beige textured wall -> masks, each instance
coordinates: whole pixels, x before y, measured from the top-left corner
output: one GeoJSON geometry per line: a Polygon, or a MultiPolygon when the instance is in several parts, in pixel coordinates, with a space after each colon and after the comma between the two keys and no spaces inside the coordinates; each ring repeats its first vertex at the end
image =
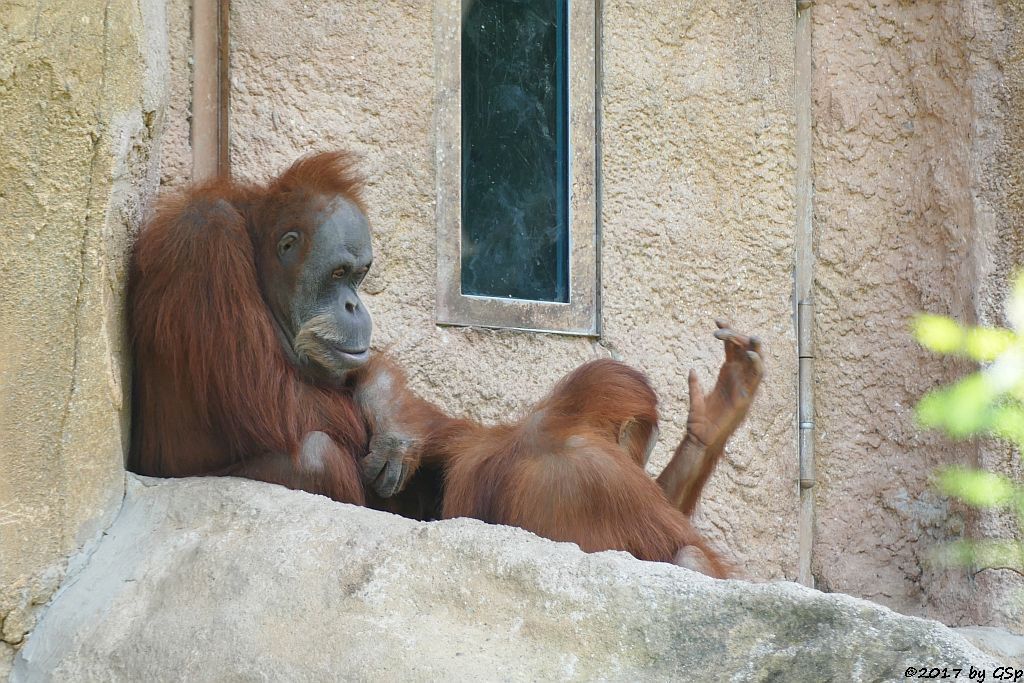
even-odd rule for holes
{"type": "Polygon", "coordinates": [[[163,7],[159,0],[68,0],[48,3],[8,2],[0,4],[0,269],[0,679],[4,676],[14,649],[33,626],[39,605],[44,604],[62,578],[67,556],[95,536],[113,518],[123,494],[123,456],[127,433],[128,383],[122,317],[124,258],[130,227],[138,224],[143,204],[156,185],[159,165],[152,146],[162,124],[166,65],[163,7]]]}
{"type": "Polygon", "coordinates": [[[188,183],[192,176],[191,127],[192,77],[191,0],[160,0],[165,9],[167,40],[168,72],[166,78],[167,103],[160,143],[160,184],[162,188],[176,187],[188,183]]]}
{"type": "Polygon", "coordinates": [[[729,317],[741,328],[766,339],[768,376],[751,418],[731,444],[708,489],[698,522],[752,577],[795,578],[796,547],[795,352],[792,293],[794,201],[793,8],[786,2],[649,2],[604,2],[603,25],[602,187],[602,251],[604,344],[650,374],[664,403],[662,440],[653,462],[663,464],[685,429],[686,372],[693,365],[709,385],[722,355],[711,335],[714,317],[729,317]]]}
{"type": "MultiPolygon", "coordinates": [[[[972,68],[970,83],[976,120],[972,128],[972,179],[978,236],[973,241],[976,259],[980,264],[976,288],[980,322],[1008,325],[1003,309],[1007,283],[1015,269],[1024,266],[1024,5],[1017,2],[984,2],[975,0],[966,4],[965,15],[973,36],[969,43],[972,68]]],[[[1019,630],[1024,629],[1024,577],[1010,569],[985,569],[971,577],[984,597],[977,606],[977,622],[1009,625],[1019,630]]],[[[1019,454],[1003,444],[985,442],[980,445],[980,465],[1024,482],[1024,468],[1019,454]]],[[[978,535],[1021,538],[1021,532],[1012,516],[987,513],[975,521],[974,530],[978,535]]]]}
{"type": "Polygon", "coordinates": [[[791,292],[793,202],[792,9],[786,2],[604,2],[603,198],[603,335],[600,342],[556,335],[437,327],[434,323],[435,276],[434,53],[432,14],[419,2],[393,0],[338,3],[264,0],[232,4],[232,158],[237,174],[262,179],[307,152],[343,146],[362,154],[371,180],[368,196],[378,264],[366,284],[378,348],[390,347],[410,372],[416,389],[453,412],[495,421],[522,410],[582,360],[613,354],[648,371],[663,400],[664,432],[653,462],[662,466],[685,427],[686,371],[693,364],[709,382],[722,354],[712,335],[714,317],[725,315],[766,338],[770,379],[749,424],[736,439],[713,482],[698,523],[755,577],[795,576],[795,371],[791,292]]]}
{"type": "Polygon", "coordinates": [[[942,464],[982,462],[1021,475],[1016,457],[995,445],[954,444],[914,426],[912,405],[929,389],[963,374],[968,366],[931,357],[916,346],[908,333],[908,317],[923,309],[967,321],[1000,319],[998,304],[1010,263],[1021,263],[1021,85],[1020,11],[1010,3],[974,0],[921,2],[832,0],[814,3],[814,160],[816,252],[818,427],[819,508],[815,568],[821,587],[867,597],[905,612],[933,616],[949,623],[1023,623],[1019,599],[1020,577],[1009,572],[955,572],[933,565],[928,552],[964,532],[1011,530],[1005,519],[977,520],[969,510],[949,503],[929,486],[933,470],[942,464]]]}

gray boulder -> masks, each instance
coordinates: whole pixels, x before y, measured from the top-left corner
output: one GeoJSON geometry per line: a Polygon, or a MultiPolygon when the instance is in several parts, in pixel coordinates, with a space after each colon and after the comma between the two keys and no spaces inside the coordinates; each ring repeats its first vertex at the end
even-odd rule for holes
{"type": "Polygon", "coordinates": [[[940,623],[899,615],[883,607],[842,595],[826,595],[794,584],[712,580],[679,567],[637,561],[622,553],[584,554],[571,544],[549,542],[521,530],[466,520],[420,523],[257,482],[219,478],[168,481],[128,476],[127,496],[115,523],[60,589],[16,660],[12,681],[154,681],[623,680],[858,681],[903,680],[908,667],[992,668],[998,664],[940,623]]]}

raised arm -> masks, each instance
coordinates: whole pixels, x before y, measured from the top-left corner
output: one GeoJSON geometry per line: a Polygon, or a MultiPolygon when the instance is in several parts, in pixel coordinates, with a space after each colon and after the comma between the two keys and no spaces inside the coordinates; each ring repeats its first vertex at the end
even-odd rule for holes
{"type": "Polygon", "coordinates": [[[724,450],[726,442],[747,415],[764,372],[760,340],[738,334],[724,321],[718,320],[715,337],[725,343],[725,360],[719,372],[715,387],[709,395],[705,396],[694,370],[689,373],[690,406],[687,422],[687,434],[677,448],[671,460],[659,476],[657,480],[671,503],[685,514],[692,514],[700,498],[702,491],[724,450]]]}

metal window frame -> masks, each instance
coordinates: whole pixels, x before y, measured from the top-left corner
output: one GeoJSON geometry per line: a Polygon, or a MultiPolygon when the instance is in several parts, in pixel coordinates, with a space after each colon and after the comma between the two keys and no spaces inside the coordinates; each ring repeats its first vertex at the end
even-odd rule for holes
{"type": "Polygon", "coordinates": [[[597,209],[597,114],[596,107],[597,27],[596,0],[568,0],[568,122],[569,303],[559,303],[461,294],[461,38],[463,0],[435,0],[435,53],[437,72],[435,121],[436,137],[437,322],[442,325],[473,326],[592,336],[599,336],[599,260],[597,209]]]}

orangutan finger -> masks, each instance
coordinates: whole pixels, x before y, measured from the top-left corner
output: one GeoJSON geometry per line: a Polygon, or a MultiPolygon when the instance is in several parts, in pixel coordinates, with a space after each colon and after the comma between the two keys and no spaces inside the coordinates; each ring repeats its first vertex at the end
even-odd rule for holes
{"type": "Polygon", "coordinates": [[[694,369],[690,369],[688,376],[688,383],[690,402],[690,412],[702,411],[704,407],[705,396],[696,372],[694,369]]]}
{"type": "Polygon", "coordinates": [[[762,358],[756,351],[747,351],[746,354],[748,360],[753,367],[754,372],[759,380],[764,375],[764,367],[762,358]]]}
{"type": "Polygon", "coordinates": [[[376,479],[387,464],[387,458],[383,455],[372,451],[360,461],[360,467],[364,480],[368,482],[372,482],[376,479]]]}
{"type": "Polygon", "coordinates": [[[399,459],[391,459],[387,463],[382,474],[373,487],[379,495],[385,498],[390,497],[396,493],[403,478],[404,462],[399,459]]]}

